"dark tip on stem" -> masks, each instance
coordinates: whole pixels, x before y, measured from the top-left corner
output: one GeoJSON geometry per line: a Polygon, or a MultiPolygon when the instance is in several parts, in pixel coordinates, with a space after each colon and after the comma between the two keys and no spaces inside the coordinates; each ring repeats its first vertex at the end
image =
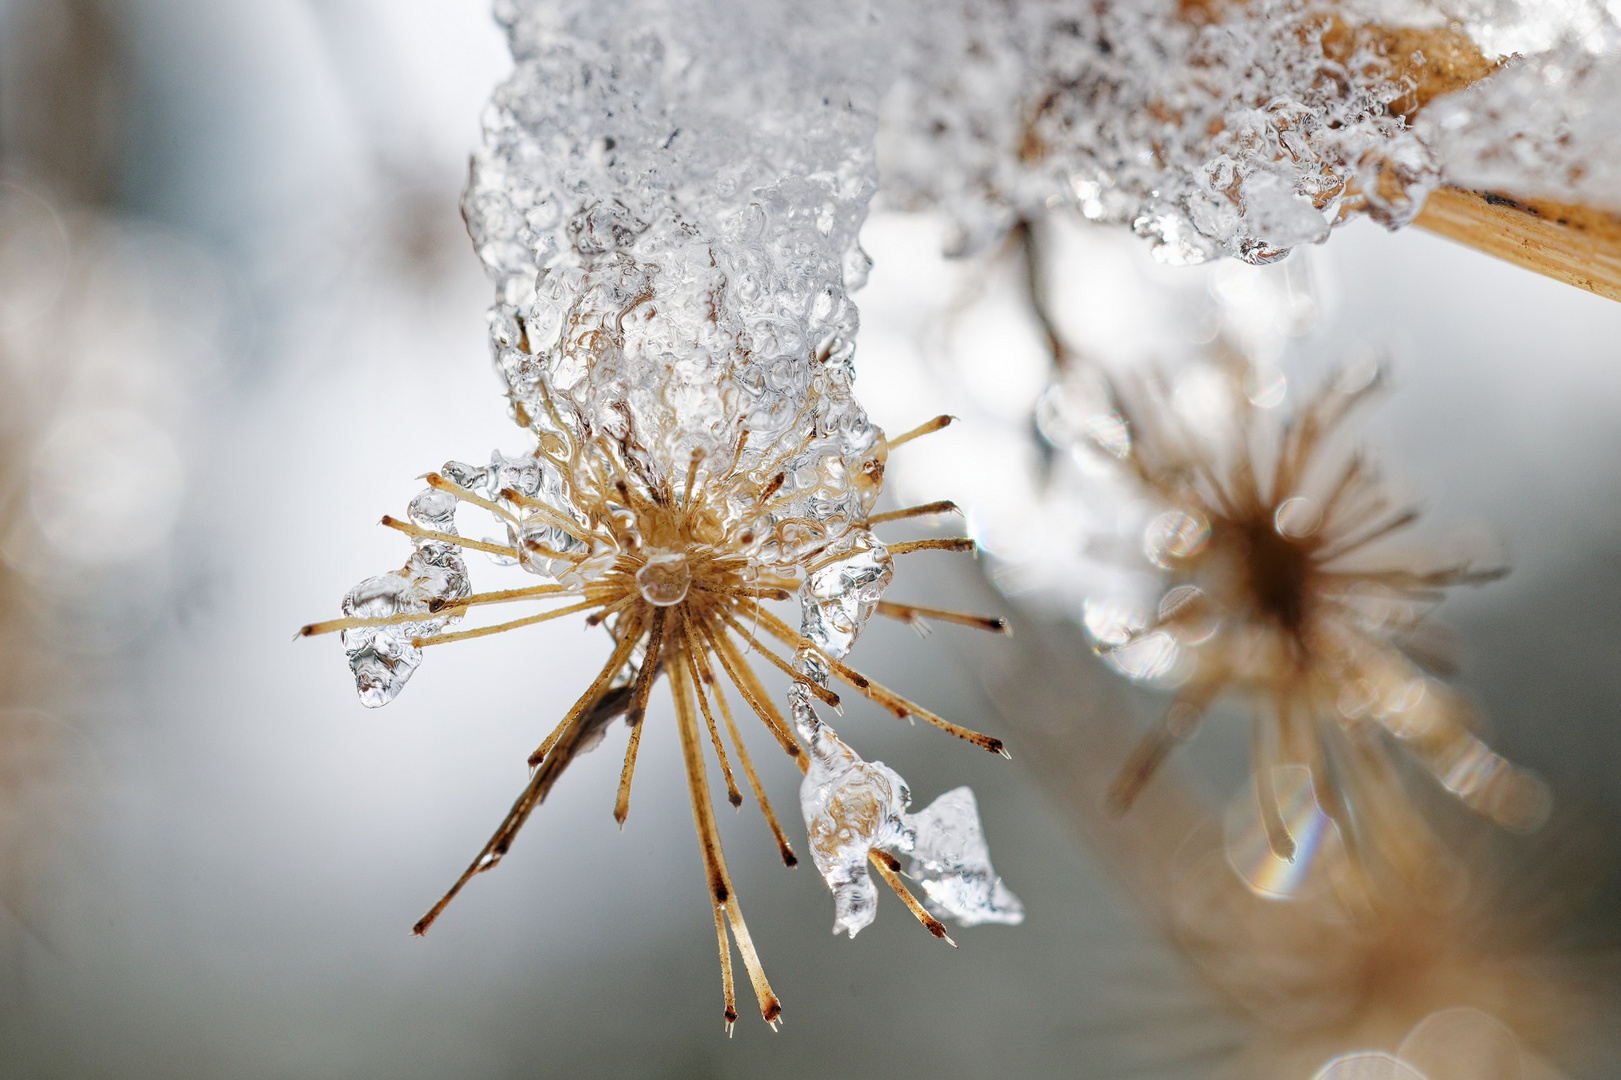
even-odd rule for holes
{"type": "Polygon", "coordinates": [[[384,514],[380,521],[380,524],[386,527],[391,527],[399,522],[390,515],[384,514]]]}
{"type": "Polygon", "coordinates": [[[415,924],[411,931],[412,936],[419,937],[424,937],[427,928],[426,919],[415,924]]]}
{"type": "Polygon", "coordinates": [[[734,791],[728,792],[728,802],[735,808],[740,808],[743,800],[740,792],[734,791]]]}
{"type": "Polygon", "coordinates": [[[766,1022],[774,1024],[776,1020],[780,1017],[782,1010],[780,1003],[773,999],[762,1008],[762,1015],[766,1022]]]}
{"type": "Polygon", "coordinates": [[[798,866],[798,861],[796,856],[791,850],[784,848],[781,852],[784,864],[787,868],[792,868],[798,866]]]}
{"type": "Polygon", "coordinates": [[[297,640],[299,637],[310,636],[314,633],[315,628],[315,624],[307,624],[297,631],[293,640],[297,640]]]}

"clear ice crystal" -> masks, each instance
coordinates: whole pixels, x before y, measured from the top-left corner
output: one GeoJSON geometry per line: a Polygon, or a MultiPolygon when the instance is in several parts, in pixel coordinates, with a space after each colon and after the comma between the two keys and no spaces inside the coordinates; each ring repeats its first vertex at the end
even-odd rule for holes
{"type": "MultiPolygon", "coordinates": [[[[813,862],[833,894],[835,906],[834,934],[847,933],[852,938],[875,919],[878,887],[871,879],[867,863],[873,847],[887,850],[909,846],[905,810],[911,796],[902,777],[880,762],[866,762],[824,724],[816,724],[807,737],[811,763],[802,781],[800,800],[813,862]]],[[[801,725],[802,739],[808,733],[801,725]]]]}
{"type": "MultiPolygon", "coordinates": [[[[361,701],[368,708],[378,708],[395,699],[421,661],[421,651],[413,641],[440,633],[459,616],[434,614],[443,606],[469,596],[471,589],[465,563],[456,546],[439,541],[418,540],[413,554],[399,571],[368,578],[352,588],[341,603],[345,617],[384,618],[417,613],[423,618],[382,626],[354,627],[343,631],[341,637],[361,701]]],[[[420,492],[409,505],[409,515],[418,526],[455,535],[455,498],[431,487],[420,492]]]]}
{"type": "Polygon", "coordinates": [[[909,875],[920,883],[929,911],[967,927],[984,923],[1019,924],[1024,918],[1023,905],[993,871],[973,792],[965,786],[948,791],[915,815],[907,813],[911,794],[902,776],[880,762],[866,762],[823,723],[800,723],[800,733],[810,747],[811,764],[801,784],[801,805],[814,864],[835,898],[834,933],[854,936],[874,920],[879,891],[868,870],[869,856],[874,849],[911,857],[909,875]]]}
{"type": "Polygon", "coordinates": [[[837,660],[845,657],[875,610],[893,575],[893,562],[886,547],[867,529],[851,531],[827,557],[833,561],[818,560],[819,566],[808,574],[800,590],[802,607],[802,634],[822,650],[837,660]]]}
{"type": "Polygon", "coordinates": [[[909,820],[913,837],[909,875],[920,882],[929,908],[936,916],[949,917],[965,927],[991,922],[1017,926],[1024,919],[1024,905],[1004,884],[991,865],[988,846],[984,838],[973,790],[963,785],[944,793],[909,820]]]}
{"type": "MultiPolygon", "coordinates": [[[[926,906],[936,915],[969,926],[990,922],[1017,924],[1023,920],[1023,905],[993,871],[972,791],[964,786],[945,793],[916,815],[907,814],[911,796],[904,778],[881,762],[866,762],[817,717],[808,690],[797,682],[789,691],[795,727],[802,742],[809,748],[810,763],[801,785],[800,801],[813,861],[835,898],[834,932],[854,936],[874,920],[879,892],[867,866],[873,849],[913,857],[909,874],[922,885],[926,906]]],[[[818,684],[826,684],[829,670],[812,650],[801,650],[798,668],[818,684]]]]}

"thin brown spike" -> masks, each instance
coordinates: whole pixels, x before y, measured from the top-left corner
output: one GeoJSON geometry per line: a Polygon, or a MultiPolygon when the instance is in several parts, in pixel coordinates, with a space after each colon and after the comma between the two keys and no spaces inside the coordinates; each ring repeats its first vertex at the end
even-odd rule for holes
{"type": "Polygon", "coordinates": [[[830,707],[836,709],[840,709],[840,699],[838,695],[817,683],[766,648],[760,640],[739,622],[732,612],[722,607],[719,612],[733,630],[751,644],[758,655],[762,656],[793,680],[806,687],[811,693],[830,707]]]}
{"type": "Polygon", "coordinates": [[[918,517],[949,513],[962,514],[957,504],[948,500],[944,500],[886,512],[869,516],[866,523],[871,526],[890,521],[908,519],[918,517]]]}
{"type": "Polygon", "coordinates": [[[611,682],[623,669],[643,633],[643,628],[639,621],[626,629],[610,657],[593,682],[571,708],[556,728],[527,760],[531,769],[540,765],[562,734],[603,696],[611,682]]]}
{"type": "Polygon", "coordinates": [[[1180,691],[1159,722],[1139,740],[1108,791],[1108,809],[1118,814],[1128,811],[1175,747],[1193,736],[1207,709],[1227,682],[1229,674],[1219,667],[1204,672],[1180,691]]]}
{"type": "MultiPolygon", "coordinates": [[[[797,866],[797,857],[780,825],[739,732],[728,703],[718,680],[714,678],[706,656],[689,633],[690,648],[698,666],[699,679],[708,686],[718,706],[742,768],[776,842],[784,864],[789,867],[797,866]]],[[[805,757],[802,753],[797,759],[803,770],[806,766],[805,757]]]]}
{"type": "Polygon", "coordinates": [[[892,450],[908,442],[920,437],[943,429],[953,422],[954,418],[949,415],[940,415],[894,438],[888,440],[888,447],[892,450]]]}
{"type": "MultiPolygon", "coordinates": [[[[502,823],[472,862],[448,891],[413,928],[413,933],[420,936],[428,929],[472,877],[495,867],[505,854],[536,806],[542,803],[564,771],[585,745],[589,746],[601,727],[590,723],[590,710],[602,696],[600,692],[593,696],[588,693],[571,712],[571,719],[554,744],[510,809],[502,823]]],[[[605,686],[607,679],[599,679],[597,685],[605,686]]],[[[605,668],[611,677],[612,669],[605,668]]]]}
{"type": "Polygon", "coordinates": [[[516,620],[491,626],[413,639],[413,644],[419,648],[486,636],[544,622],[599,607],[601,601],[590,599],[576,604],[516,620]]]}
{"type": "Polygon", "coordinates": [[[771,732],[789,756],[799,758],[803,752],[790,732],[785,721],[767,696],[760,690],[751,670],[725,636],[723,630],[712,631],[706,620],[696,620],[695,625],[709,651],[715,654],[721,665],[746,702],[771,732]]]}
{"type": "Polygon", "coordinates": [[[1278,761],[1278,729],[1271,718],[1255,714],[1251,721],[1251,767],[1260,818],[1272,853],[1281,860],[1293,863],[1296,845],[1282,816],[1274,781],[1273,770],[1278,761]]]}
{"type": "MultiPolygon", "coordinates": [[[[873,681],[818,649],[817,653],[835,675],[899,718],[918,718],[944,731],[1006,758],[1011,758],[1001,740],[951,722],[873,681]]],[[[761,626],[781,641],[795,648],[815,646],[764,609],[754,604],[753,611],[761,626]]]]}
{"type": "Polygon", "coordinates": [[[475,605],[505,602],[575,592],[572,587],[561,585],[543,585],[529,588],[477,594],[452,602],[442,604],[436,607],[430,604],[428,612],[406,612],[384,617],[346,617],[307,625],[301,628],[296,636],[312,636],[361,627],[396,625],[408,622],[419,622],[431,617],[460,614],[475,605]]]}
{"type": "Polygon", "coordinates": [[[458,499],[480,507],[506,520],[515,522],[519,520],[510,511],[496,503],[483,497],[468,489],[447,479],[437,472],[426,474],[423,479],[433,488],[449,493],[458,499]]]}
{"type": "Polygon", "coordinates": [[[924,619],[934,619],[966,626],[995,633],[1010,634],[1012,629],[1005,619],[998,617],[982,616],[931,608],[880,601],[876,609],[878,614],[916,625],[924,619]]]}
{"type": "Polygon", "coordinates": [[[758,503],[767,503],[775,493],[781,489],[786,479],[786,473],[778,472],[756,498],[758,503]]]}
{"type": "Polygon", "coordinates": [[[394,529],[414,538],[449,544],[455,546],[501,555],[511,558],[517,558],[519,553],[513,548],[508,546],[473,540],[453,534],[430,530],[384,515],[380,522],[383,526],[394,529]]]}
{"type": "Polygon", "coordinates": [[[557,559],[578,564],[590,556],[583,554],[573,554],[565,553],[533,540],[524,540],[524,549],[543,558],[557,559]]]}
{"type": "Polygon", "coordinates": [[[778,601],[787,601],[794,595],[786,589],[771,587],[712,587],[693,582],[693,590],[719,595],[732,596],[741,596],[778,601]]]}
{"type": "Polygon", "coordinates": [[[671,664],[669,673],[695,824],[710,886],[713,904],[725,910],[757,998],[763,1019],[774,1024],[781,1012],[781,1005],[768,982],[749,934],[727,870],[710,796],[686,667],[680,664],[671,664]]]}
{"type": "Polygon", "coordinates": [[[698,468],[705,456],[705,449],[697,446],[692,452],[688,471],[686,477],[682,501],[682,506],[690,506],[698,468]]]}
{"type": "Polygon", "coordinates": [[[585,621],[588,626],[594,626],[598,625],[615,613],[622,610],[639,601],[642,597],[637,593],[628,593],[618,599],[606,605],[600,610],[589,616],[585,621]]]}
{"type": "Polygon", "coordinates": [[[626,720],[631,729],[614,811],[615,820],[622,829],[628,815],[628,805],[633,776],[649,695],[658,665],[662,640],[669,608],[657,607],[654,613],[646,651],[637,678],[626,720]]]}
{"type": "Polygon", "coordinates": [[[887,546],[889,552],[892,556],[927,550],[941,550],[955,552],[972,552],[976,550],[976,544],[971,538],[959,537],[957,538],[934,538],[904,542],[887,546]]]}
{"type": "Polygon", "coordinates": [[[592,530],[562,513],[542,500],[526,495],[512,488],[504,488],[500,492],[501,497],[533,512],[535,516],[545,519],[547,523],[583,542],[589,542],[592,538],[592,530]]]}
{"type": "Polygon", "coordinates": [[[682,654],[682,661],[688,669],[687,673],[691,678],[699,706],[706,723],[728,791],[728,800],[734,808],[741,807],[742,797],[735,780],[714,715],[709,706],[702,679],[695,665],[694,654],[696,650],[689,631],[686,635],[689,647],[682,654]]]}
{"type": "Polygon", "coordinates": [[[723,983],[725,1029],[730,1038],[737,1017],[735,999],[730,947],[726,931],[724,905],[714,904],[712,908],[716,926],[723,983]]]}
{"type": "Polygon", "coordinates": [[[948,934],[943,924],[929,913],[904,885],[899,874],[899,863],[886,853],[875,850],[869,851],[870,860],[880,875],[923,926],[934,936],[956,948],[957,944],[948,934]]]}
{"type": "Polygon", "coordinates": [[[1373,542],[1409,526],[1419,518],[1419,512],[1415,509],[1409,509],[1395,515],[1357,536],[1333,545],[1328,549],[1317,554],[1314,558],[1320,563],[1327,563],[1360,549],[1373,542]]]}

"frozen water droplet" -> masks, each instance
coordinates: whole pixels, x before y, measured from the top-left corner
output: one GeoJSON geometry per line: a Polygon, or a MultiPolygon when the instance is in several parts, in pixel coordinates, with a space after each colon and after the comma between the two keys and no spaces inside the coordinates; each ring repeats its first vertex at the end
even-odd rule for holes
{"type": "Polygon", "coordinates": [[[875,918],[878,891],[867,870],[871,848],[888,848],[900,844],[905,837],[904,811],[910,796],[902,777],[879,762],[866,763],[826,725],[817,724],[808,737],[811,762],[801,786],[800,800],[813,862],[833,893],[835,904],[834,932],[855,935],[875,918]]]}
{"type": "Polygon", "coordinates": [[[892,577],[893,563],[887,549],[869,531],[859,530],[849,534],[832,555],[833,559],[808,575],[801,588],[802,633],[834,659],[846,656],[874,611],[892,577]]]}
{"type": "Polygon", "coordinates": [[[408,515],[415,524],[432,530],[455,533],[454,516],[458,500],[451,493],[430,487],[420,492],[413,498],[408,507],[408,515]]]}
{"type": "MultiPolygon", "coordinates": [[[[353,628],[342,632],[342,639],[361,702],[368,708],[378,708],[396,697],[421,661],[421,651],[412,645],[412,623],[395,626],[353,628]]],[[[386,574],[369,578],[354,587],[344,599],[342,609],[345,615],[372,618],[388,617],[411,609],[410,582],[400,574],[386,574]]]]}
{"type": "Polygon", "coordinates": [[[679,552],[652,554],[636,574],[638,589],[647,602],[656,606],[666,607],[680,603],[688,595],[691,579],[690,569],[684,554],[679,552]]]}
{"type": "Polygon", "coordinates": [[[396,697],[421,661],[421,651],[412,641],[439,633],[458,616],[435,614],[438,609],[471,594],[465,564],[455,546],[439,542],[421,542],[400,572],[370,577],[353,588],[344,598],[342,609],[345,616],[373,619],[420,613],[421,618],[382,626],[353,627],[342,632],[342,640],[362,703],[370,708],[380,707],[396,697]]]}
{"type": "Polygon", "coordinates": [[[920,881],[929,909],[938,916],[949,917],[966,927],[990,922],[1017,926],[1024,918],[1023,904],[1003,883],[993,869],[972,790],[965,785],[944,793],[910,819],[913,841],[910,875],[920,881]]]}

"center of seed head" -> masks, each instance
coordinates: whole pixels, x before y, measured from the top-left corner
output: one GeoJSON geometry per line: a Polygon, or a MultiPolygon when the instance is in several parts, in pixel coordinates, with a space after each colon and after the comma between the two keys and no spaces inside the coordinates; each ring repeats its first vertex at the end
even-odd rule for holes
{"type": "Polygon", "coordinates": [[[640,593],[647,602],[655,606],[666,607],[680,603],[687,596],[691,581],[691,574],[685,555],[680,552],[652,553],[636,574],[636,580],[640,593]]]}
{"type": "Polygon", "coordinates": [[[1253,599],[1260,611],[1290,631],[1296,630],[1302,625],[1309,602],[1310,553],[1306,546],[1279,533],[1271,521],[1252,524],[1244,529],[1246,574],[1253,599]]]}

